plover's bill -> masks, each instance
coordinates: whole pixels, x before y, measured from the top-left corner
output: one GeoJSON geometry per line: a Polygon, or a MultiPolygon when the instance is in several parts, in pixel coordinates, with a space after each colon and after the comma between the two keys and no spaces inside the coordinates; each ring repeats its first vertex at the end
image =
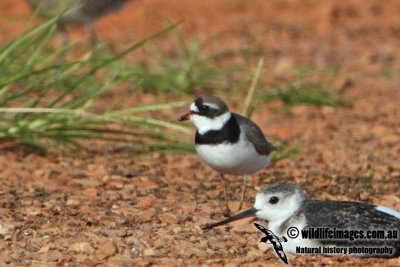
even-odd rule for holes
{"type": "Polygon", "coordinates": [[[306,200],[298,184],[277,183],[263,187],[256,196],[254,207],[221,221],[204,227],[204,229],[210,229],[240,219],[253,216],[261,220],[268,221],[268,229],[277,236],[283,236],[288,240],[281,244],[285,251],[293,254],[318,253],[330,255],[335,254],[349,254],[364,257],[400,257],[400,213],[387,207],[357,202],[321,200],[306,200]]]}
{"type": "Polygon", "coordinates": [[[194,124],[197,129],[195,140],[195,147],[197,152],[204,161],[211,167],[219,172],[225,183],[224,193],[226,209],[229,214],[229,210],[227,200],[227,181],[223,175],[226,174],[243,175],[243,185],[239,209],[241,209],[247,186],[247,175],[256,172],[265,167],[271,162],[270,153],[276,148],[270,143],[269,143],[258,126],[248,119],[235,113],[230,112],[226,104],[221,100],[214,96],[203,96],[196,99],[190,106],[190,112],[180,117],[179,121],[189,120],[194,124]]]}

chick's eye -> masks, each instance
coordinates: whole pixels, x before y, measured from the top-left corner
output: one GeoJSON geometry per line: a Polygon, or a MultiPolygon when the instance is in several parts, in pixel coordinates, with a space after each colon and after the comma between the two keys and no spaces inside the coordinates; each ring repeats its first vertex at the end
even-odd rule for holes
{"type": "Polygon", "coordinates": [[[208,110],[208,108],[210,107],[203,105],[199,108],[204,111],[208,110]]]}
{"type": "Polygon", "coordinates": [[[269,203],[274,204],[276,204],[279,200],[279,198],[275,196],[272,196],[269,201],[269,203]]]}

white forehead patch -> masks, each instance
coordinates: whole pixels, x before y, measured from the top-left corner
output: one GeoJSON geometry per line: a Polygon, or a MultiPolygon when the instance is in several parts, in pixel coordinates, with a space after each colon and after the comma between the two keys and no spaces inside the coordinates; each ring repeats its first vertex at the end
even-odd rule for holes
{"type": "Polygon", "coordinates": [[[191,115],[190,120],[195,126],[200,134],[204,134],[209,131],[212,130],[216,131],[222,129],[222,128],[225,124],[231,117],[231,113],[229,112],[225,112],[224,114],[217,116],[213,118],[209,118],[207,117],[194,114],[191,115]]]}
{"type": "MultiPolygon", "coordinates": [[[[215,104],[211,103],[206,103],[202,104],[205,105],[211,108],[212,109],[217,109],[218,111],[219,107],[219,106],[215,104]]],[[[193,112],[199,112],[199,110],[195,103],[193,102],[190,107],[190,110],[193,112]]]]}
{"type": "Polygon", "coordinates": [[[388,214],[397,218],[400,219],[400,213],[394,210],[384,206],[376,206],[376,210],[377,210],[384,213],[388,214]]]}
{"type": "Polygon", "coordinates": [[[190,107],[190,111],[193,112],[199,112],[199,110],[197,106],[196,106],[194,102],[193,102],[190,107]]]}
{"type": "Polygon", "coordinates": [[[219,107],[219,106],[215,104],[211,103],[204,103],[203,105],[209,106],[211,109],[217,109],[218,111],[219,107]]]}

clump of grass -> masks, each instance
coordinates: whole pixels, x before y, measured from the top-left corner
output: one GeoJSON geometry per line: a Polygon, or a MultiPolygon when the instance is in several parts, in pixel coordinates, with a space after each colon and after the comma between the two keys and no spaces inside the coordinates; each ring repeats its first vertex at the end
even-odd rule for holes
{"type": "Polygon", "coordinates": [[[271,101],[276,99],[280,99],[286,107],[290,107],[294,105],[304,104],[314,106],[329,106],[338,107],[344,104],[343,102],[335,92],[328,87],[321,86],[320,84],[311,82],[302,82],[298,83],[294,83],[281,87],[270,90],[261,94],[261,99],[265,101],[271,101]]]}
{"type": "Polygon", "coordinates": [[[399,75],[393,68],[389,67],[385,67],[383,70],[384,76],[389,80],[393,80],[399,77],[399,75]]]}
{"type": "Polygon", "coordinates": [[[229,88],[230,84],[227,78],[230,74],[246,71],[238,67],[226,67],[218,64],[218,60],[216,54],[205,58],[203,51],[203,46],[198,42],[197,38],[193,37],[187,41],[184,40],[180,32],[176,31],[177,41],[179,49],[173,53],[168,54],[160,50],[151,44],[146,45],[147,53],[146,61],[141,61],[132,66],[125,75],[130,77],[130,79],[138,83],[139,87],[145,91],[157,92],[172,92],[178,95],[191,96],[196,91],[200,91],[204,94],[215,90],[213,89],[223,90],[229,88]]]}
{"type": "MultiPolygon", "coordinates": [[[[276,136],[271,136],[267,138],[273,143],[277,150],[272,152],[271,157],[271,162],[276,162],[280,160],[293,157],[301,154],[301,151],[296,143],[292,143],[282,139],[276,136]]],[[[253,78],[251,84],[248,89],[246,94],[244,106],[242,111],[242,115],[246,117],[250,117],[254,107],[257,102],[255,98],[257,88],[257,84],[261,75],[264,60],[260,57],[257,67],[254,72],[253,78]]]]}
{"type": "Polygon", "coordinates": [[[157,110],[182,106],[185,102],[177,102],[165,104],[137,106],[131,109],[119,110],[111,110],[112,102],[99,113],[94,111],[97,101],[102,94],[124,81],[119,74],[117,69],[113,68],[114,63],[149,42],[175,28],[175,24],[133,45],[116,56],[93,61],[86,55],[75,61],[60,65],[53,63],[69,46],[56,50],[48,49],[48,44],[55,31],[58,18],[54,18],[22,33],[21,35],[0,48],[0,115],[0,142],[15,141],[45,148],[73,151],[83,147],[80,141],[86,139],[90,140],[97,139],[115,141],[130,141],[142,148],[149,147],[166,149],[170,148],[187,150],[188,144],[179,144],[178,133],[189,133],[189,129],[177,124],[160,120],[138,116],[139,112],[157,110]]]}
{"type": "Polygon", "coordinates": [[[271,160],[272,162],[276,162],[285,159],[294,157],[302,154],[302,152],[297,143],[287,141],[276,136],[270,136],[269,138],[272,143],[277,147],[277,151],[273,151],[271,155],[271,160]]]}
{"type": "Polygon", "coordinates": [[[337,76],[339,69],[337,68],[321,68],[310,66],[300,66],[284,74],[280,74],[280,80],[288,80],[288,81],[274,88],[266,90],[260,94],[260,100],[265,101],[270,101],[278,99],[281,100],[285,108],[289,108],[295,105],[326,106],[340,107],[345,103],[336,92],[332,90],[330,86],[337,76]]]}

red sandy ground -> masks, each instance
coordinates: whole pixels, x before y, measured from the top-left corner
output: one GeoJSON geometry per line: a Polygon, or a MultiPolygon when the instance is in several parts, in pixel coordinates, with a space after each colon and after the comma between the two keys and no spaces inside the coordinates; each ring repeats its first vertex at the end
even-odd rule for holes
{"type": "MultiPolygon", "coordinates": [[[[400,211],[400,107],[399,79],[400,75],[400,2],[392,0],[382,1],[351,0],[347,1],[285,0],[280,1],[202,0],[181,1],[141,0],[129,3],[123,11],[100,19],[96,24],[100,39],[108,42],[118,50],[165,27],[168,23],[185,19],[180,27],[185,37],[195,33],[199,40],[203,41],[220,32],[229,32],[214,48],[222,50],[260,47],[271,83],[279,85],[286,75],[298,66],[315,66],[320,68],[341,67],[332,88],[341,93],[347,104],[341,108],[296,106],[289,112],[282,112],[279,103],[260,105],[252,118],[267,133],[298,143],[304,154],[280,161],[252,176],[245,206],[251,206],[257,189],[268,183],[282,181],[300,183],[308,198],[360,201],[385,205],[400,211]],[[396,76],[389,78],[384,73],[390,68],[396,76]],[[253,37],[253,41],[249,43],[243,34],[253,37]]],[[[170,266],[197,265],[231,266],[246,265],[283,265],[273,251],[258,243],[260,235],[247,220],[204,233],[199,227],[222,218],[222,183],[214,171],[204,165],[195,154],[174,154],[141,156],[120,154],[105,146],[98,152],[90,156],[74,157],[56,154],[37,155],[9,145],[0,150],[0,267],[8,263],[12,266],[86,265],[145,266],[153,264],[170,266]]],[[[1,0],[0,5],[0,44],[19,34],[31,12],[23,0],[1,0]]],[[[399,266],[399,259],[361,259],[349,256],[334,257],[289,255],[290,264],[296,266],[358,266],[362,265],[399,266]]],[[[230,189],[231,206],[236,206],[242,179],[232,177],[230,189]]],[[[239,96],[225,96],[233,110],[239,111],[242,107],[239,96]]],[[[86,32],[81,27],[70,27],[69,32],[74,39],[86,32]]],[[[256,62],[248,62],[239,56],[235,59],[246,67],[253,67],[256,62]]],[[[183,113],[185,109],[169,111],[171,121],[183,113]]],[[[166,49],[174,49],[167,36],[162,43],[166,49]]],[[[156,96],[142,96],[148,102],[158,101],[156,96]]]]}

